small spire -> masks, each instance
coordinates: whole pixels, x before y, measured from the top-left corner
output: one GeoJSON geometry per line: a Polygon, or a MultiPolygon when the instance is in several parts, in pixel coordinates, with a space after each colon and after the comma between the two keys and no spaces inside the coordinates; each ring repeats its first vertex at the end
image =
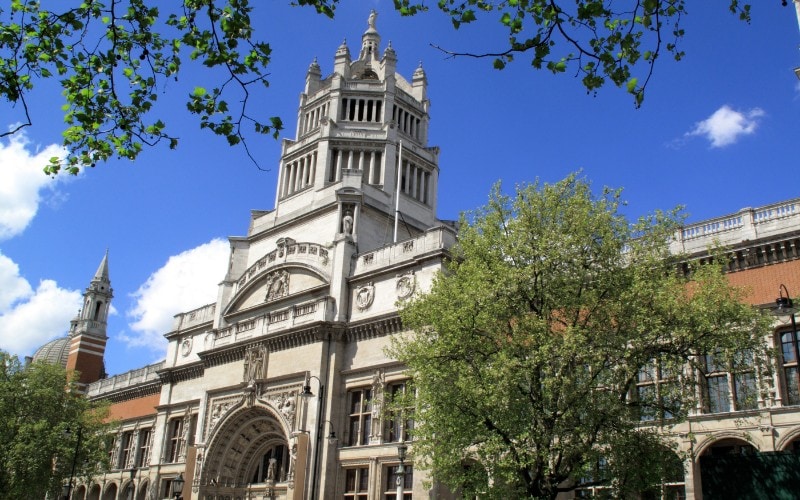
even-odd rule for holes
{"type": "Polygon", "coordinates": [[[109,282],[108,257],[108,250],[107,248],[105,254],[98,268],[92,281],[102,281],[109,282]]]}
{"type": "Polygon", "coordinates": [[[321,69],[319,64],[318,63],[317,57],[314,57],[314,58],[308,69],[308,73],[317,74],[321,74],[321,69]]]}

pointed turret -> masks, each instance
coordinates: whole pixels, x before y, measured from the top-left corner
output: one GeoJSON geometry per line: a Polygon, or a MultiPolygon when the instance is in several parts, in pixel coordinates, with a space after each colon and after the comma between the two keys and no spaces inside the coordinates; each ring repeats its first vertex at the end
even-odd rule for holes
{"type": "Polygon", "coordinates": [[[79,372],[78,382],[82,386],[105,377],[104,363],[103,359],[107,337],[107,320],[110,304],[113,294],[109,277],[108,250],[102,260],[84,293],[83,307],[76,318],[71,322],[70,331],[70,349],[67,364],[67,370],[79,372]]]}

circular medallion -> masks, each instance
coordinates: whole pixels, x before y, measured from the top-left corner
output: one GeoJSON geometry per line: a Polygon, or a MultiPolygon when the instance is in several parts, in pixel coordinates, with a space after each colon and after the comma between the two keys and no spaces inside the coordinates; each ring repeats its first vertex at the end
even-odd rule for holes
{"type": "Polygon", "coordinates": [[[184,357],[188,356],[191,352],[192,348],[192,342],[190,338],[186,338],[188,339],[184,339],[181,343],[181,352],[184,357]]]}
{"type": "Polygon", "coordinates": [[[399,278],[396,285],[396,289],[398,298],[403,299],[410,297],[414,290],[415,286],[415,282],[412,276],[405,275],[399,278]]]}

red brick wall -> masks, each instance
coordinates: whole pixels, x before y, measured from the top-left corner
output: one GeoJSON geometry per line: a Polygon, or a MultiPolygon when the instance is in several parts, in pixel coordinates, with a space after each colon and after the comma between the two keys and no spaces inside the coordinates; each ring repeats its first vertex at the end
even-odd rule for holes
{"type": "Polygon", "coordinates": [[[728,274],[730,282],[736,286],[744,286],[749,290],[748,301],[753,305],[774,304],[775,299],[779,297],[779,286],[782,284],[786,286],[793,300],[800,295],[800,259],[736,272],[728,274]]]}
{"type": "Polygon", "coordinates": [[[156,407],[159,403],[160,393],[155,394],[112,404],[110,408],[109,415],[109,420],[126,420],[157,414],[156,407]]]}

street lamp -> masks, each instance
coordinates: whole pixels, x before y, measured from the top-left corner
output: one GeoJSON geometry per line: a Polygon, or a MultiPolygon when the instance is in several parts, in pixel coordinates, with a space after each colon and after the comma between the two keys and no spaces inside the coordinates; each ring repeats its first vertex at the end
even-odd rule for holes
{"type": "Polygon", "coordinates": [[[797,330],[796,325],[795,314],[797,310],[794,305],[789,293],[785,285],[781,284],[779,287],[779,296],[775,301],[776,307],[772,312],[775,316],[789,315],[791,322],[793,335],[797,330]]]}
{"type": "MultiPolygon", "coordinates": [[[[74,452],[73,457],[70,476],[68,484],[63,488],[63,496],[64,500],[69,500],[71,494],[73,479],[74,477],[77,459],[78,454],[82,436],[82,427],[78,426],[76,444],[74,452]]],[[[68,427],[64,432],[65,437],[69,437],[72,433],[68,427]]]]}
{"type": "Polygon", "coordinates": [[[181,495],[185,482],[182,472],[176,477],[172,481],[172,487],[173,493],[175,500],[183,500],[183,497],[181,495]]]}
{"type": "Polygon", "coordinates": [[[397,448],[399,463],[397,471],[396,480],[396,500],[403,500],[404,478],[404,462],[406,458],[407,447],[403,441],[397,448]]]}

